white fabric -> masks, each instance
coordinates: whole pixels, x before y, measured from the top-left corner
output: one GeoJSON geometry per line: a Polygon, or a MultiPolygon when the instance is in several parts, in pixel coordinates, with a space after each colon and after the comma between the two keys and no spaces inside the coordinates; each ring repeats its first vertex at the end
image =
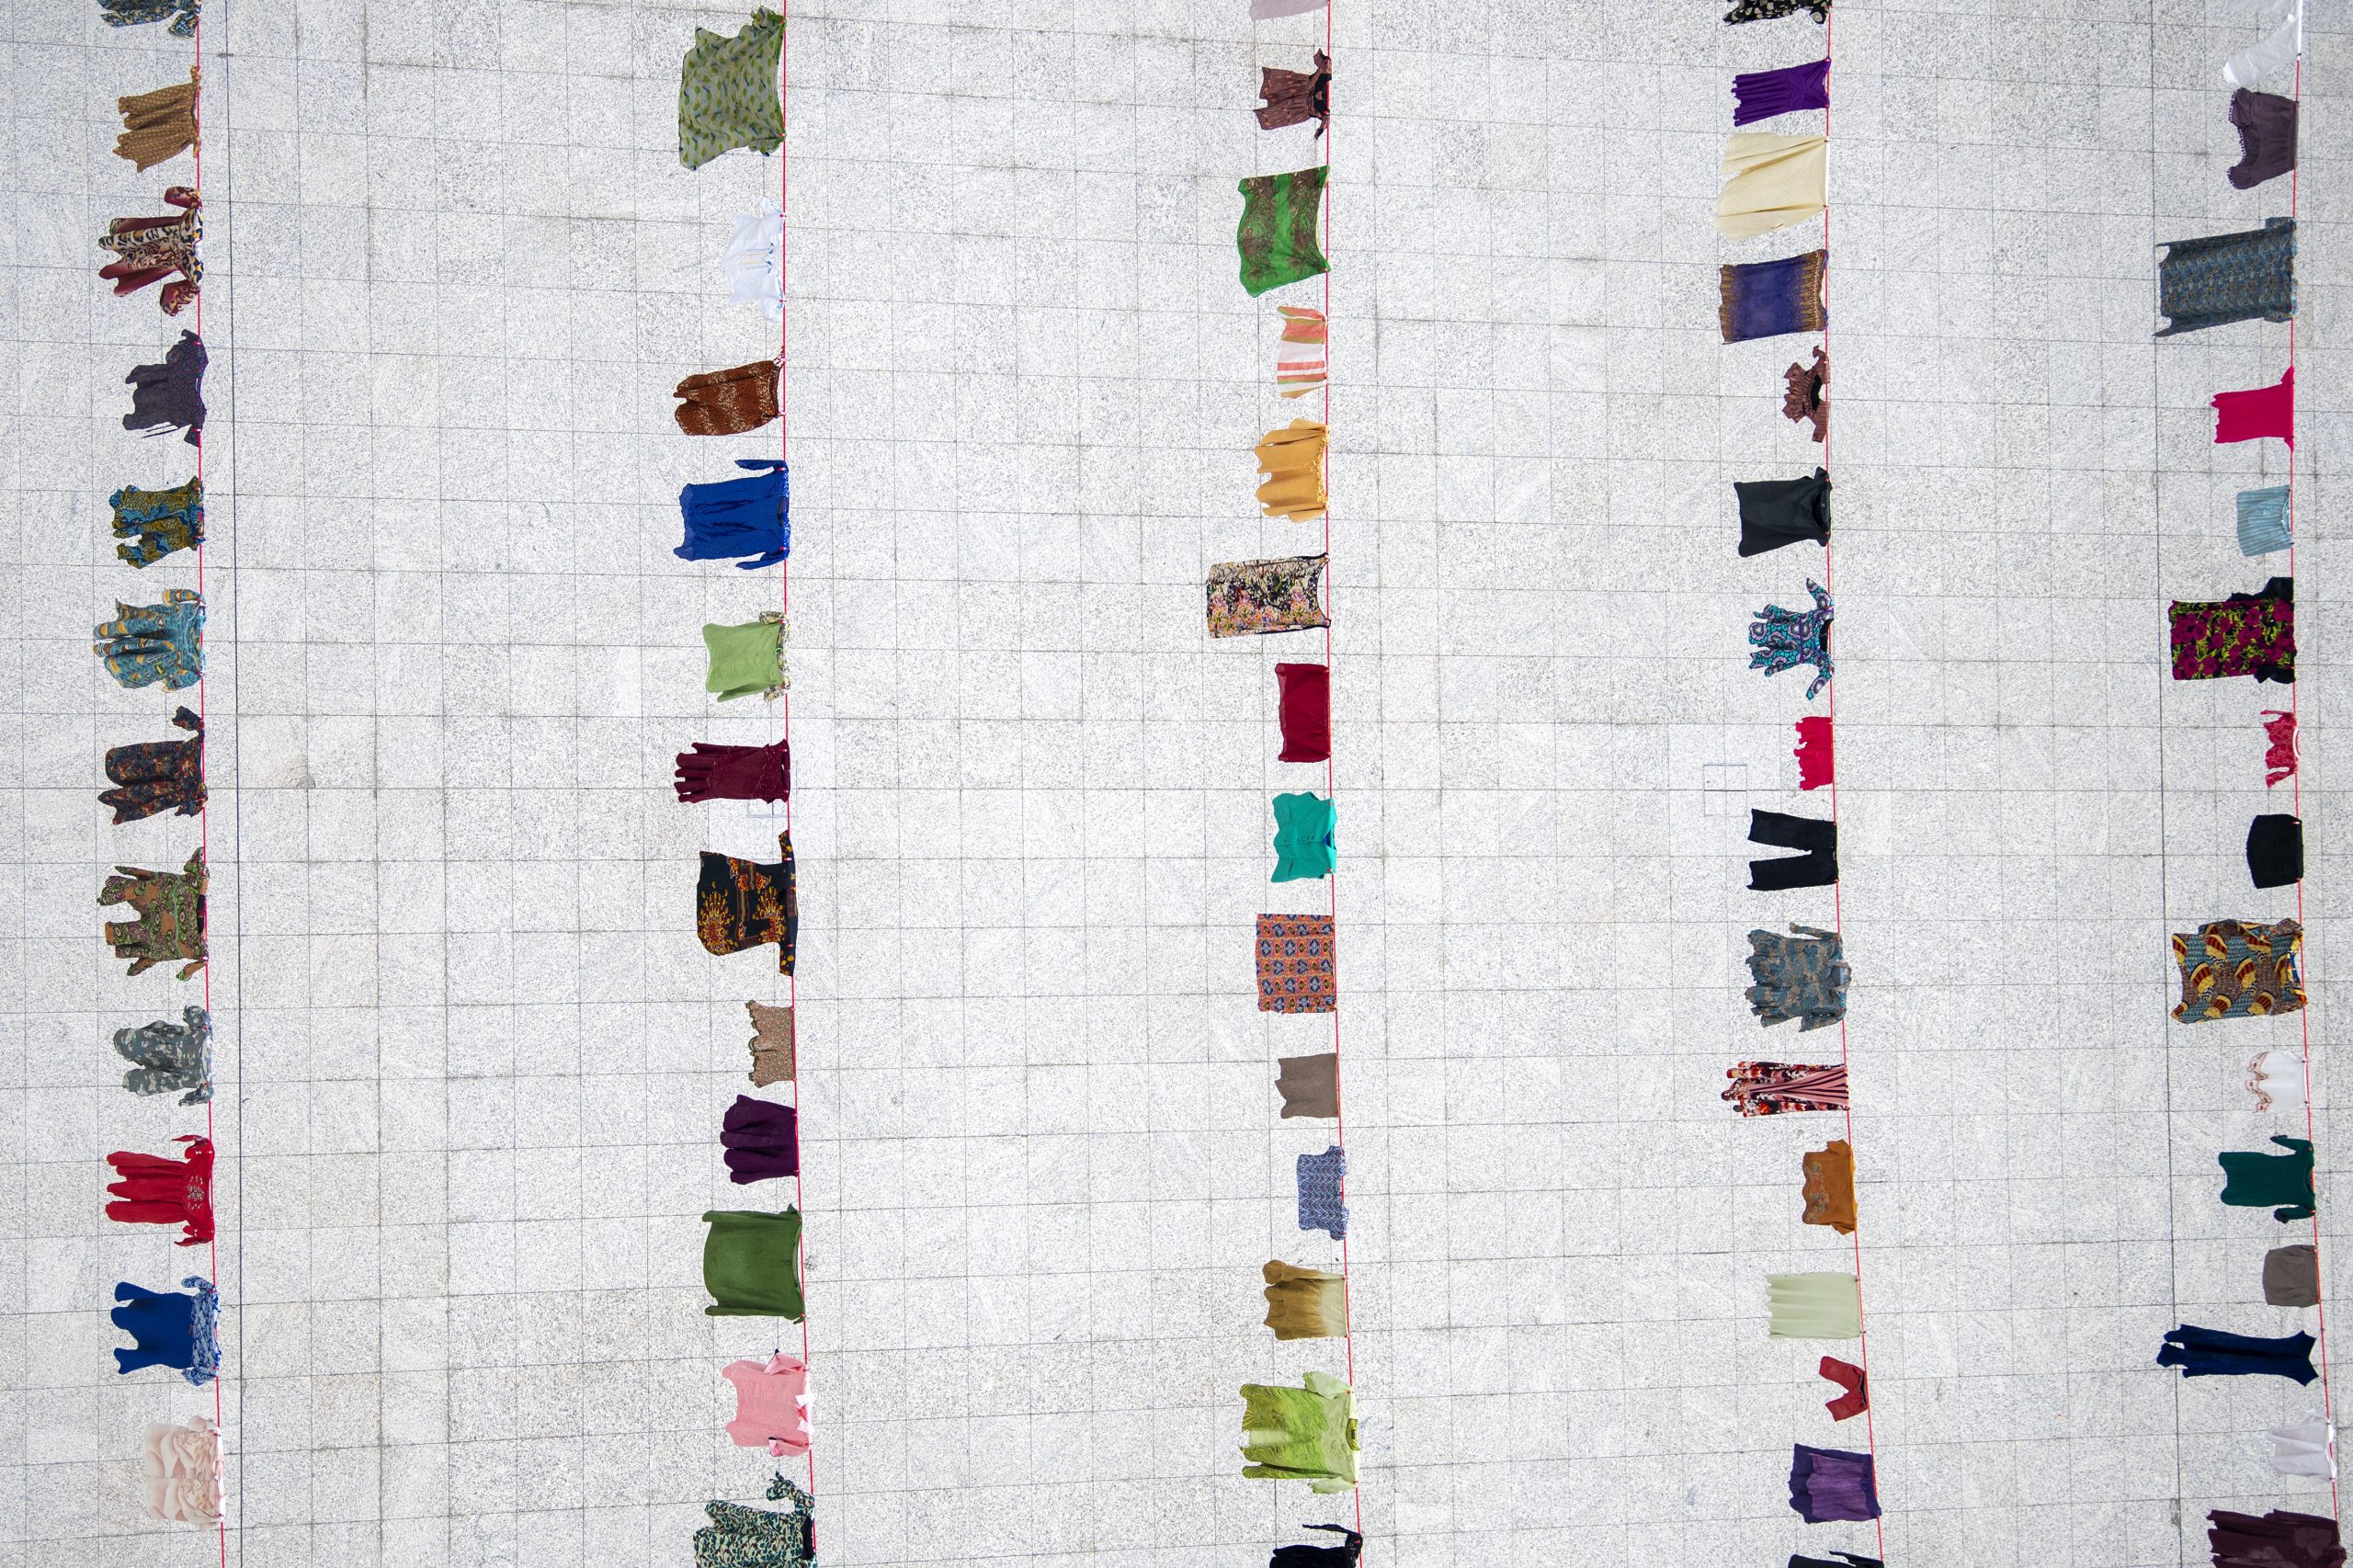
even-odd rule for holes
{"type": "Polygon", "coordinates": [[[2256,1098],[2257,1110],[2302,1110],[2305,1106],[2303,1060],[2295,1052],[2280,1050],[2268,1050],[2247,1061],[2242,1083],[2256,1098]]]}
{"type": "Polygon", "coordinates": [[[771,205],[759,213],[734,217],[733,232],[721,261],[730,290],[730,303],[760,305],[770,322],[781,322],[783,313],[782,283],[783,220],[771,205]]]}
{"type": "Polygon", "coordinates": [[[2222,67],[2223,77],[2234,86],[2253,89],[2265,76],[2289,67],[2301,53],[2302,45],[2302,0],[2286,0],[2286,4],[2267,6],[2257,20],[2277,21],[2277,26],[2260,43],[2232,57],[2222,67]]]}
{"type": "Polygon", "coordinates": [[[2277,1473],[2334,1481],[2333,1432],[2326,1421],[2316,1418],[2297,1424],[2269,1428],[2267,1434],[2274,1445],[2270,1463],[2277,1473]]]}

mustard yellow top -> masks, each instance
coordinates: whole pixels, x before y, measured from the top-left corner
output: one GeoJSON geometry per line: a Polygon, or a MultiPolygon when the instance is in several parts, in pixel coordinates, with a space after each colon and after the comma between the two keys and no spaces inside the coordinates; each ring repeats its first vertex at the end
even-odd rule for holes
{"type": "Polygon", "coordinates": [[[1270,1261],[1262,1267],[1267,1308],[1265,1321],[1278,1340],[1344,1336],[1347,1328],[1345,1288],[1341,1276],[1270,1261]]]}
{"type": "Polygon", "coordinates": [[[1296,418],[1289,426],[1267,434],[1255,449],[1260,469],[1268,476],[1256,493],[1266,515],[1302,522],[1323,517],[1327,505],[1323,469],[1328,437],[1327,426],[1317,422],[1296,418]]]}

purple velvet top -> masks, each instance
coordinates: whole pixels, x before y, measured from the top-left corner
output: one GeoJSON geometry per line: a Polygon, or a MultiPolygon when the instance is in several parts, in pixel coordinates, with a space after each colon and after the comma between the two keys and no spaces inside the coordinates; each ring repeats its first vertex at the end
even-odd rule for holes
{"type": "Polygon", "coordinates": [[[1818,62],[1768,71],[1736,74],[1732,85],[1736,100],[1733,119],[1735,127],[1792,112],[1828,108],[1827,78],[1832,62],[1826,58],[1818,62]]]}

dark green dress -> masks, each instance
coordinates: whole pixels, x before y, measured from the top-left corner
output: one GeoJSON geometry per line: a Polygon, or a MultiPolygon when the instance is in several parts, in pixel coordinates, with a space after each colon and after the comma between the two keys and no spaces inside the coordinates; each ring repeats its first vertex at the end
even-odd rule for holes
{"type": "Polygon", "coordinates": [[[801,1221],[797,1210],[789,1209],[779,1214],[756,1211],[708,1211],[703,1217],[709,1226],[703,1262],[705,1285],[713,1303],[705,1308],[706,1315],[761,1315],[801,1321],[805,1311],[798,1267],[801,1221]]]}
{"type": "Polygon", "coordinates": [[[2227,1176],[2221,1199],[2226,1205],[2260,1208],[2275,1205],[2274,1218],[2283,1223],[2314,1216],[2313,1147],[2309,1141],[2275,1135],[2269,1141],[2290,1151],[2286,1155],[2256,1152],[2223,1152],[2217,1156],[2227,1176]]]}

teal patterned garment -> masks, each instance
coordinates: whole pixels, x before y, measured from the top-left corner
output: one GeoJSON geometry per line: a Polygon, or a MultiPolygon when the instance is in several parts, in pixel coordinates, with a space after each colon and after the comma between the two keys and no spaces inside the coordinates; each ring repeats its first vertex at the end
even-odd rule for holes
{"type": "Polygon", "coordinates": [[[815,1561],[813,1539],[813,1499],[779,1473],[767,1488],[767,1497],[788,1501],[790,1513],[758,1509],[721,1501],[710,1501],[705,1507],[712,1523],[694,1533],[693,1547],[696,1568],[812,1568],[815,1561]]]}
{"type": "Polygon", "coordinates": [[[1818,672],[1807,688],[1806,697],[1810,701],[1834,676],[1834,665],[1829,647],[1830,628],[1835,617],[1835,605],[1828,592],[1809,578],[1806,585],[1815,603],[1811,611],[1798,611],[1772,605],[1760,608],[1748,628],[1748,640],[1752,647],[1749,667],[1771,676],[1802,665],[1813,665],[1818,672]]]}
{"type": "Polygon", "coordinates": [[[170,20],[169,33],[176,37],[189,38],[194,36],[199,17],[199,0],[99,0],[102,17],[109,26],[121,27],[170,20]]]}
{"type": "Polygon", "coordinates": [[[117,555],[132,566],[142,568],[177,550],[192,549],[204,540],[201,479],[192,478],[178,486],[156,492],[126,485],[108,497],[113,512],[112,535],[128,542],[116,545],[117,555]]]}
{"type": "Polygon", "coordinates": [[[94,627],[95,650],[109,673],[125,688],[136,688],[161,682],[167,690],[180,690],[196,684],[202,675],[202,633],[204,608],[201,596],[190,589],[168,589],[162,605],[136,606],[117,602],[118,619],[94,627]]]}
{"type": "Polygon", "coordinates": [[[2159,312],[2169,320],[2154,335],[2165,336],[2245,320],[2288,323],[2295,315],[2294,261],[2296,250],[2295,219],[2268,218],[2260,229],[2165,243],[2158,267],[2159,312]]]}
{"type": "Polygon", "coordinates": [[[738,146],[770,154],[781,144],[784,130],[779,86],[779,68],[785,24],[779,13],[762,6],[733,39],[700,28],[682,64],[679,95],[679,154],[684,166],[693,170],[738,146]]]}

